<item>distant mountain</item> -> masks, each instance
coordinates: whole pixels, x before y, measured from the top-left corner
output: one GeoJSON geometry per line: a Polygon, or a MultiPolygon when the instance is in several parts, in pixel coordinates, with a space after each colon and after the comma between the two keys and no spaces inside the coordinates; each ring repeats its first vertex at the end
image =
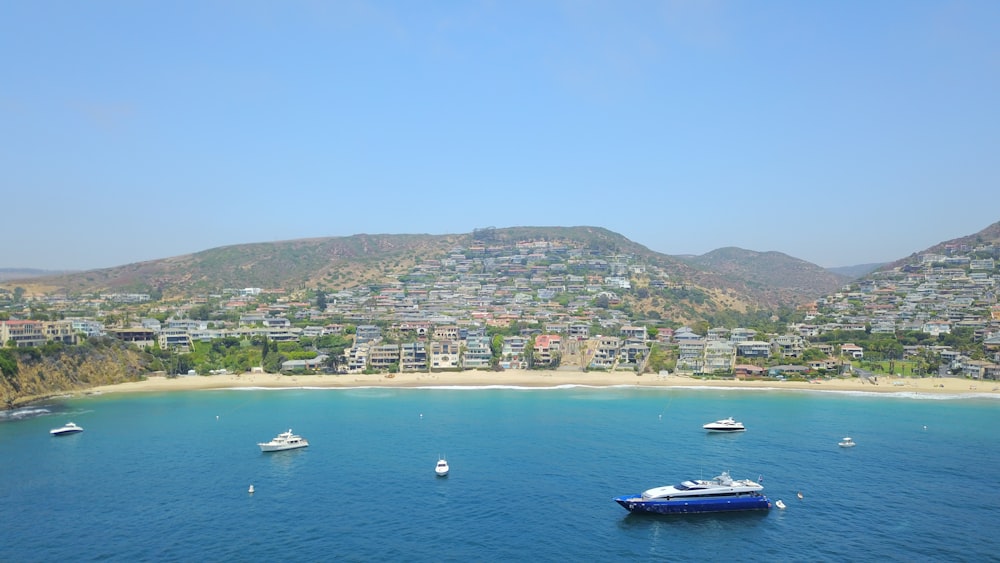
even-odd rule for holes
{"type": "Polygon", "coordinates": [[[841,276],[844,276],[851,279],[857,279],[875,271],[884,266],[887,263],[871,263],[867,264],[829,268],[827,270],[841,276]]]}
{"type": "Polygon", "coordinates": [[[24,268],[0,268],[0,281],[19,279],[25,279],[63,274],[70,271],[64,270],[51,270],[24,268]]]}
{"type": "Polygon", "coordinates": [[[447,235],[409,235],[371,234],[225,246],[187,255],[65,275],[32,278],[32,292],[58,292],[74,295],[109,292],[137,292],[172,298],[218,292],[225,288],[259,287],[292,290],[321,287],[330,290],[395,283],[414,275],[421,265],[461,256],[496,250],[524,258],[526,269],[520,276],[527,277],[554,258],[530,259],[531,242],[546,241],[574,249],[582,262],[604,264],[591,270],[584,268],[580,272],[592,279],[612,275],[640,275],[639,285],[657,278],[680,290],[679,303],[649,291],[626,293],[622,296],[637,314],[656,313],[663,318],[690,319],[722,310],[745,311],[799,305],[840,287],[846,279],[814,265],[776,252],[761,253],[733,248],[722,249],[700,256],[677,257],[658,253],[607,229],[583,226],[579,227],[524,227],[479,229],[471,233],[447,235]],[[631,256],[650,268],[644,273],[614,271],[620,256],[631,256]]]}
{"type": "Polygon", "coordinates": [[[684,257],[686,262],[701,269],[715,273],[739,287],[746,293],[758,295],[762,302],[787,304],[800,303],[805,299],[812,299],[837,290],[852,278],[828,270],[809,262],[774,251],[760,252],[733,247],[727,247],[714,250],[703,255],[684,257]]]}

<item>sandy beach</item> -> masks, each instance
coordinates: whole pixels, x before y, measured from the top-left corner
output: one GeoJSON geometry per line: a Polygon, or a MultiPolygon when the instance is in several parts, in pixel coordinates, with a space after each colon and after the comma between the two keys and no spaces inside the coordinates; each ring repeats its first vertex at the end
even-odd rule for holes
{"type": "Polygon", "coordinates": [[[625,386],[648,387],[693,387],[756,388],[823,391],[885,393],[958,394],[1000,394],[1000,382],[971,380],[959,378],[901,378],[879,377],[877,384],[857,378],[830,379],[807,381],[746,381],[730,379],[705,379],[676,375],[635,374],[630,372],[607,373],[603,372],[506,370],[501,372],[477,371],[396,374],[392,377],[382,374],[309,375],[284,375],[252,373],[204,376],[150,377],[143,381],[91,388],[79,394],[181,391],[236,388],[304,388],[371,387],[478,387],[501,386],[524,387],[549,387],[579,385],[598,387],[625,386]]]}

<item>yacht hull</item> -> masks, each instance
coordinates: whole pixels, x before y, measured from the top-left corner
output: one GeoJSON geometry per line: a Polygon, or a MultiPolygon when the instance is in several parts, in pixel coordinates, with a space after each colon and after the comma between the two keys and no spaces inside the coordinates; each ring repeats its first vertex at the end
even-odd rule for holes
{"type": "Polygon", "coordinates": [[[768,510],[771,506],[769,499],[763,495],[751,495],[723,498],[697,498],[664,500],[660,499],[643,500],[639,494],[613,498],[617,503],[630,512],[639,513],[668,514],[683,514],[763,510],[768,510]]]}
{"type": "Polygon", "coordinates": [[[309,446],[307,443],[299,443],[301,444],[289,445],[283,445],[273,446],[265,444],[258,444],[262,452],[272,452],[283,451],[302,448],[309,446]]]}

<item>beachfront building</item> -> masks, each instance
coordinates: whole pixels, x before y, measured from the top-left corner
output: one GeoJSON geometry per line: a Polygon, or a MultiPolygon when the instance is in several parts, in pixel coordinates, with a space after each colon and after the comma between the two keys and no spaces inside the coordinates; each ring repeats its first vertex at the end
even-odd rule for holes
{"type": "Polygon", "coordinates": [[[324,354],[320,354],[314,358],[309,359],[287,360],[281,364],[281,371],[287,371],[316,370],[321,369],[328,358],[328,356],[324,354]]]}
{"type": "Polygon", "coordinates": [[[487,369],[491,367],[492,357],[492,351],[489,337],[485,336],[471,336],[466,339],[466,347],[462,356],[462,366],[466,369],[487,369]]]}
{"type": "Polygon", "coordinates": [[[741,379],[761,377],[765,374],[765,369],[762,367],[750,364],[736,364],[733,369],[736,378],[741,379]]]}
{"type": "Polygon", "coordinates": [[[417,371],[426,371],[428,368],[428,357],[426,344],[422,342],[412,342],[410,343],[405,343],[400,346],[400,370],[412,372],[417,371]]]}
{"type": "Polygon", "coordinates": [[[705,341],[701,339],[683,339],[678,342],[678,357],[676,367],[677,371],[687,371],[695,373],[699,373],[703,372],[704,360],[705,341]]]}
{"type": "Polygon", "coordinates": [[[505,336],[503,342],[501,356],[506,360],[521,360],[524,356],[524,349],[527,345],[528,339],[521,336],[505,336]]]}
{"type": "Polygon", "coordinates": [[[618,356],[618,352],[622,343],[619,338],[606,336],[598,339],[597,345],[594,355],[591,360],[590,367],[596,369],[613,369],[618,356]]]}
{"type": "Polygon", "coordinates": [[[385,344],[371,347],[369,351],[369,367],[374,370],[379,370],[381,371],[390,369],[394,364],[398,366],[400,361],[400,349],[398,345],[394,344],[385,344]]]}
{"type": "Polygon", "coordinates": [[[636,338],[627,340],[619,349],[618,354],[618,362],[615,369],[631,369],[640,372],[648,357],[649,348],[644,341],[636,338]]]}
{"type": "Polygon", "coordinates": [[[704,352],[704,358],[703,371],[706,373],[727,373],[731,372],[735,364],[736,354],[736,347],[733,343],[726,341],[710,341],[705,343],[704,352]]]}
{"type": "Polygon", "coordinates": [[[542,334],[535,338],[533,354],[533,365],[537,367],[545,367],[558,364],[560,358],[561,342],[560,336],[552,334],[542,334]]]}
{"type": "Polygon", "coordinates": [[[458,341],[445,340],[447,341],[433,341],[430,345],[430,365],[431,369],[458,369],[460,365],[460,346],[458,341]]]}
{"type": "Polygon", "coordinates": [[[368,366],[367,363],[370,345],[366,344],[361,344],[344,350],[345,361],[349,372],[356,373],[366,370],[368,366]]]}

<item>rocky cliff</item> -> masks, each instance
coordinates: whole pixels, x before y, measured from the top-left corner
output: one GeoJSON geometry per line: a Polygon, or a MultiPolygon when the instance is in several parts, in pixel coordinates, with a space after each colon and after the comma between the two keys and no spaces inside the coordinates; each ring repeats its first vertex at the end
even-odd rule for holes
{"type": "Polygon", "coordinates": [[[104,385],[140,380],[150,371],[154,360],[150,355],[120,343],[106,339],[100,339],[81,346],[59,347],[41,349],[5,349],[1,351],[3,355],[3,375],[0,379],[0,397],[7,408],[42,397],[104,385]]]}

